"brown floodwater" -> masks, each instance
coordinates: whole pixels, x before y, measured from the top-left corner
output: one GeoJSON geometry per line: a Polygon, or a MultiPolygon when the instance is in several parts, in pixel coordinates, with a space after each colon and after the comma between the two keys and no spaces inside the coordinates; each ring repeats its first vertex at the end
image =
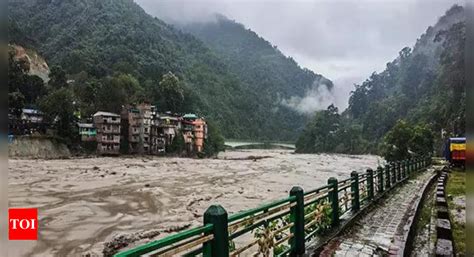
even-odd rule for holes
{"type": "Polygon", "coordinates": [[[81,158],[57,160],[9,160],[9,207],[31,207],[38,208],[39,218],[39,237],[37,241],[9,241],[9,256],[82,256],[86,254],[101,257],[105,242],[120,234],[133,234],[139,232],[149,232],[158,238],[165,236],[169,230],[200,225],[204,211],[212,204],[221,204],[230,214],[242,210],[255,207],[263,203],[287,196],[292,186],[298,185],[307,190],[327,184],[328,177],[347,178],[352,170],[361,171],[375,167],[383,161],[380,157],[371,155],[301,154],[295,154],[286,150],[244,150],[240,151],[230,151],[220,154],[218,159],[202,159],[145,157],[121,157],[81,158]]]}

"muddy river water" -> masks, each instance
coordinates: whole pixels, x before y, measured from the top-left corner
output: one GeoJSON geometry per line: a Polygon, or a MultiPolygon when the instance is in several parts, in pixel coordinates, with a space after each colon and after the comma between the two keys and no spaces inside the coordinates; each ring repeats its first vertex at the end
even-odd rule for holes
{"type": "Polygon", "coordinates": [[[119,235],[142,235],[142,240],[134,243],[162,237],[176,229],[196,226],[202,223],[202,214],[210,204],[220,204],[230,213],[253,207],[272,200],[287,196],[292,186],[298,185],[308,190],[326,184],[329,177],[347,178],[352,170],[363,171],[368,168],[374,168],[382,161],[380,157],[368,155],[361,155],[295,154],[286,150],[243,150],[223,152],[217,159],[202,159],[143,157],[124,157],[84,158],[57,160],[9,160],[9,207],[31,207],[38,208],[39,216],[39,237],[37,241],[10,241],[9,250],[10,256],[102,256],[104,243],[119,235]]]}

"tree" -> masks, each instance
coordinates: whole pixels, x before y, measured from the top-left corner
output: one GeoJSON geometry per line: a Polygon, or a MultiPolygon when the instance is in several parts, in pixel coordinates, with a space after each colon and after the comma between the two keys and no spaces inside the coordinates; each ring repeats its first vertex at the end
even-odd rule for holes
{"type": "Polygon", "coordinates": [[[35,75],[27,75],[26,77],[25,75],[24,83],[22,83],[19,87],[20,92],[24,95],[25,99],[25,102],[32,105],[36,104],[38,99],[45,95],[47,92],[46,88],[42,79],[39,77],[35,75]]]}
{"type": "Polygon", "coordinates": [[[220,152],[225,150],[224,141],[224,139],[221,134],[219,130],[215,125],[214,123],[208,120],[207,123],[207,137],[205,140],[203,153],[205,157],[209,157],[217,155],[220,152]]]}
{"type": "Polygon", "coordinates": [[[176,112],[180,112],[184,105],[184,90],[177,76],[170,72],[166,73],[168,74],[163,75],[162,79],[159,83],[159,88],[160,100],[159,104],[162,109],[168,111],[176,112]]]}
{"type": "Polygon", "coordinates": [[[326,110],[316,112],[312,120],[306,127],[302,134],[296,143],[296,151],[299,152],[313,153],[324,152],[332,152],[338,144],[338,140],[337,135],[340,127],[340,123],[341,119],[338,113],[338,108],[331,104],[326,110]]]}
{"type": "Polygon", "coordinates": [[[431,129],[425,124],[419,124],[413,128],[412,136],[410,142],[410,150],[417,155],[423,155],[430,154],[433,152],[434,144],[434,136],[431,129]]]}
{"type": "Polygon", "coordinates": [[[70,89],[66,88],[61,88],[54,91],[44,97],[40,101],[40,106],[41,110],[45,113],[46,117],[53,125],[57,131],[57,135],[61,137],[66,140],[70,144],[73,139],[76,135],[74,130],[75,128],[74,121],[75,123],[74,112],[75,108],[73,103],[74,101],[73,95],[70,89]]]}
{"type": "Polygon", "coordinates": [[[412,129],[405,120],[399,120],[393,128],[386,134],[384,138],[383,155],[387,161],[396,161],[410,158],[409,148],[412,138],[412,129]]]}
{"type": "Polygon", "coordinates": [[[385,135],[383,149],[383,155],[387,161],[397,161],[407,159],[413,156],[420,156],[432,154],[434,142],[434,137],[429,127],[425,124],[421,124],[413,126],[403,120],[399,120],[393,128],[385,135]]]}
{"type": "Polygon", "coordinates": [[[96,105],[100,110],[113,112],[120,113],[123,105],[130,104],[135,102],[139,100],[141,94],[143,94],[143,90],[138,81],[138,80],[131,75],[127,74],[120,74],[113,77],[108,77],[102,80],[100,84],[96,85],[98,87],[97,89],[96,105]]]}
{"type": "Polygon", "coordinates": [[[181,133],[178,133],[174,138],[171,144],[167,146],[166,152],[168,153],[180,155],[186,150],[185,145],[184,137],[183,136],[181,133]]]}
{"type": "Polygon", "coordinates": [[[66,87],[67,87],[67,83],[66,72],[59,66],[53,66],[50,71],[49,78],[50,79],[48,83],[51,88],[54,89],[60,89],[66,87]]]}
{"type": "Polygon", "coordinates": [[[8,90],[9,109],[12,114],[19,116],[25,106],[35,105],[40,97],[46,94],[46,90],[43,81],[40,77],[33,75],[29,75],[28,72],[30,68],[29,63],[27,58],[17,59],[15,57],[15,49],[10,49],[8,53],[8,90]]]}

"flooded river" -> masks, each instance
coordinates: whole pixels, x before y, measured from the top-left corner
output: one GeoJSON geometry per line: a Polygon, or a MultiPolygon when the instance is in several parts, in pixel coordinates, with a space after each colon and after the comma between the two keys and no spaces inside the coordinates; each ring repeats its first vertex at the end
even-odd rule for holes
{"type": "Polygon", "coordinates": [[[105,243],[118,235],[134,235],[143,239],[137,243],[166,236],[172,230],[200,225],[203,213],[210,204],[220,204],[230,213],[257,206],[265,202],[287,196],[292,186],[298,185],[306,189],[312,189],[326,184],[329,177],[347,178],[352,170],[363,171],[370,167],[374,168],[382,159],[376,156],[326,155],[294,154],[290,151],[282,150],[244,150],[240,151],[230,151],[220,154],[218,159],[201,159],[142,157],[118,157],[54,160],[9,160],[9,207],[31,207],[38,208],[39,216],[39,241],[9,241],[10,256],[95,256],[101,256],[105,243]]]}

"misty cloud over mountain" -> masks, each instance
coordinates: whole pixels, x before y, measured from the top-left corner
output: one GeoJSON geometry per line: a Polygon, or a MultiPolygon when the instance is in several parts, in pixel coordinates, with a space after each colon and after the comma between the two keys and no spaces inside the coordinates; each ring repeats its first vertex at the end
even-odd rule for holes
{"type": "Polygon", "coordinates": [[[403,47],[413,45],[420,34],[430,25],[436,22],[440,15],[455,3],[463,4],[463,0],[413,0],[375,1],[371,0],[355,1],[328,1],[324,0],[308,1],[278,1],[216,0],[165,0],[161,1],[147,0],[136,0],[149,13],[171,23],[181,23],[213,21],[217,12],[244,25],[275,45],[286,55],[292,57],[301,65],[325,76],[334,82],[335,102],[341,110],[347,107],[347,101],[350,91],[354,89],[354,84],[359,84],[373,72],[383,70],[387,61],[395,58],[403,47]]]}

